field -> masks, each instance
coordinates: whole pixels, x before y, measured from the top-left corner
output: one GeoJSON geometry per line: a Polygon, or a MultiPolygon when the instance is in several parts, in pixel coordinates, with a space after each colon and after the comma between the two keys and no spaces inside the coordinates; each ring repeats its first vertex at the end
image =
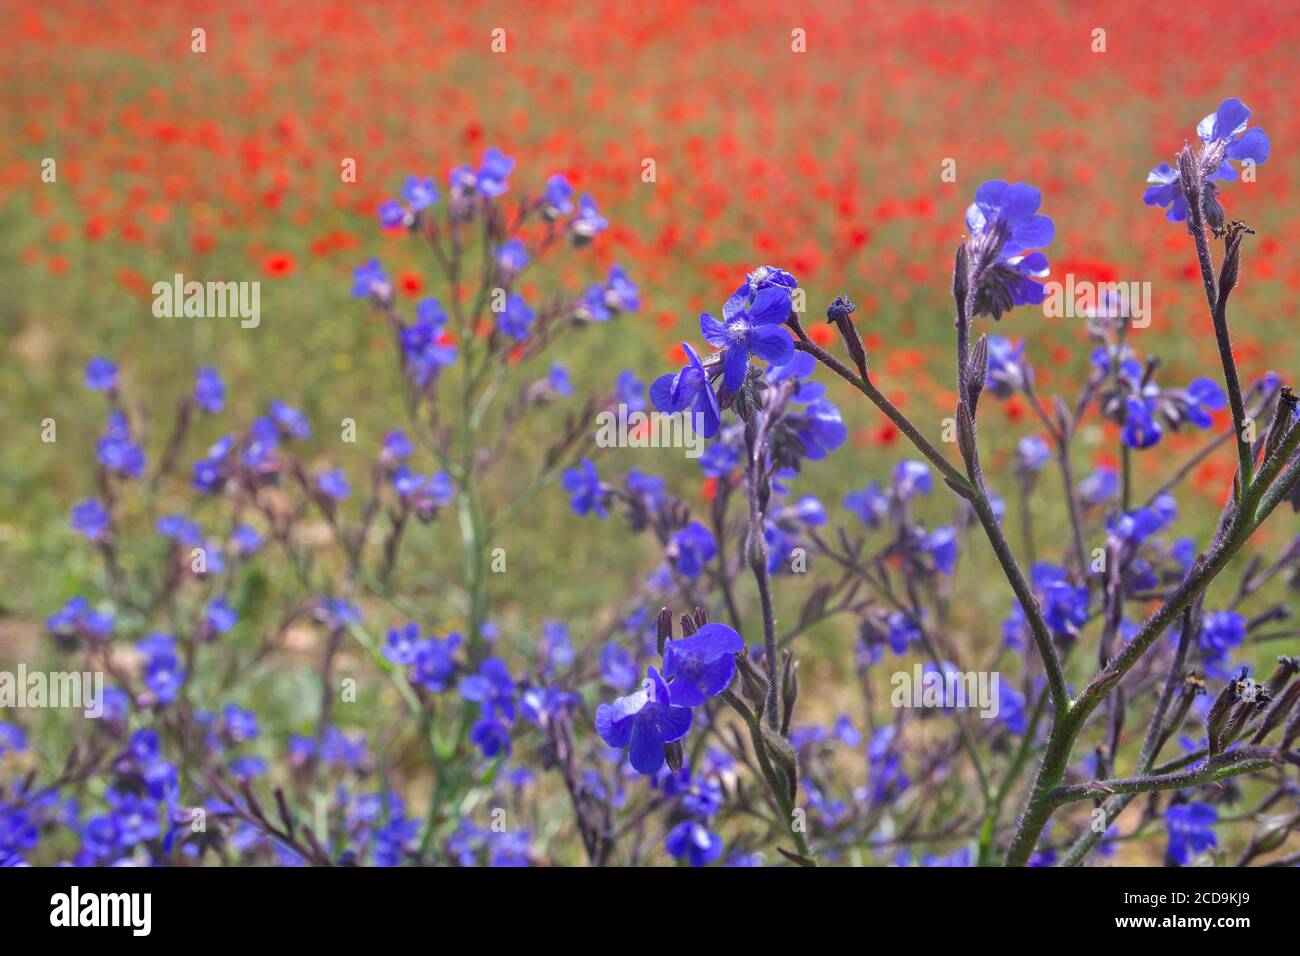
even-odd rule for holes
{"type": "MultiPolygon", "coordinates": [[[[646,383],[685,364],[682,340],[700,349],[699,313],[716,313],[746,274],[764,263],[791,271],[808,295],[803,322],[812,343],[843,357],[838,333],[821,318],[837,294],[850,297],[875,384],[938,447],[954,407],[952,254],[969,233],[965,209],[986,179],[1034,183],[1055,226],[1051,278],[1139,284],[1148,293],[1149,323],[1128,338],[1168,386],[1220,375],[1220,356],[1191,238],[1141,199],[1150,168],[1173,157],[1226,96],[1247,102],[1274,147],[1253,180],[1223,184],[1224,207],[1251,227],[1232,304],[1233,350],[1243,383],[1296,370],[1298,112],[1293,108],[1300,13],[1278,4],[877,3],[563,4],[0,3],[0,287],[0,668],[62,669],[70,659],[45,624],[74,594],[113,604],[122,625],[97,667],[134,674],[144,665],[133,645],[154,629],[185,636],[213,594],[229,595],[240,621],[191,672],[184,706],[216,713],[232,703],[259,716],[257,787],[285,786],[318,834],[335,832],[326,771],[291,763],[289,735],[323,735],[333,680],[355,677],[356,698],[331,705],[338,728],[365,733],[370,753],[357,793],[401,792],[416,831],[396,855],[438,863],[475,857],[456,848],[466,822],[490,830],[492,808],[506,805],[531,862],[588,862],[550,739],[518,744],[510,761],[477,754],[467,737],[471,708],[412,700],[402,673],[369,642],[413,619],[429,632],[467,634],[472,672],[493,632],[492,652],[538,680],[547,667],[547,622],[563,622],[578,653],[572,733],[611,787],[614,765],[594,741],[591,712],[616,695],[599,681],[599,655],[630,614],[656,615],[642,584],[664,561],[663,545],[611,518],[575,515],[558,469],[512,508],[554,440],[627,368],[646,383]],[[417,430],[384,311],[353,295],[354,268],[377,257],[391,279],[393,308],[408,316],[425,296],[444,296],[434,255],[375,215],[411,175],[434,178],[448,203],[448,173],[493,146],[514,159],[508,198],[538,195],[553,172],[596,200],[609,226],[586,248],[560,248],[523,272],[516,291],[538,304],[624,268],[639,288],[639,309],[582,327],[544,356],[495,354],[522,382],[563,361],[578,395],[540,403],[474,490],[506,517],[491,531],[507,565],[494,574],[479,517],[453,505],[406,531],[391,581],[351,573],[324,514],[298,515],[291,545],[212,590],[177,588],[155,619],[123,610],[175,556],[152,530],[160,515],[185,512],[213,535],[229,532],[230,509],[188,487],[190,463],[280,399],[307,415],[313,433],[293,447],[308,475],[341,467],[353,493],[339,508],[355,522],[384,433],[417,430]],[[192,416],[174,475],[119,488],[121,595],[101,553],[68,525],[73,503],[103,494],[94,459],[108,405],[82,382],[97,355],[118,363],[123,408],[151,465],[166,457],[177,406],[204,365],[217,368],[227,390],[220,414],[192,416]],[[173,278],[260,284],[260,322],[245,329],[236,317],[158,317],[154,284],[173,278]],[[364,638],[292,609],[325,593],[347,597],[364,616],[364,638]],[[534,777],[514,790],[501,781],[525,766],[534,777]]],[[[937,476],[914,516],[929,527],[961,523],[961,562],[953,578],[933,584],[948,647],[998,665],[1031,695],[1042,665],[999,649],[1014,596],[984,538],[937,476]]],[[[868,612],[820,617],[797,637],[800,697],[794,728],[831,727],[843,713],[863,737],[891,722],[888,675],[928,656],[913,653],[864,669],[857,647],[868,612]]],[[[1070,514],[1050,467],[1022,508],[1014,471],[1019,438],[1044,432],[1030,397],[985,395],[978,409],[984,470],[1006,506],[1011,547],[1056,562],[1070,549],[1070,514]]],[[[853,521],[841,499],[918,456],[903,433],[844,382],[819,371],[847,426],[847,442],[797,479],[797,494],[818,496],[836,525],[853,521]]],[[[1233,418],[1221,407],[1209,430],[1186,428],[1128,456],[1119,424],[1094,412],[1078,424],[1073,474],[1129,467],[1132,501],[1142,501],[1233,418]]],[[[1038,395],[1077,396],[1093,372],[1088,322],[1024,306],[975,330],[1025,341],[1038,395]]],[[[566,466],[588,456],[603,477],[650,470],[701,516],[720,488],[679,450],[564,448],[566,466]]],[[[973,841],[954,830],[901,859],[880,816],[853,824],[819,804],[837,837],[820,847],[826,861],[869,865],[957,858],[973,841]],[[878,846],[848,840],[857,827],[887,835],[878,846]]],[[[19,715],[29,747],[0,755],[0,776],[56,778],[72,744],[99,733],[61,711],[32,709],[19,715]]],[[[1238,461],[1225,441],[1180,483],[1177,537],[1210,540],[1238,461]]],[[[926,824],[966,818],[976,769],[955,753],[927,784],[926,824]]],[[[716,827],[737,855],[760,851],[777,863],[754,786],[716,827]]],[[[834,568],[815,559],[809,575],[776,575],[776,618],[783,633],[834,568]]],[[[1162,810],[1101,862],[1158,863],[1168,854],[1162,810]]],[[[746,641],[762,644],[759,595],[747,572],[735,583],[733,616],[706,587],[711,620],[747,620],[746,641]]],[[[817,798],[851,802],[864,755],[849,745],[813,761],[842,791],[817,798]]],[[[50,827],[23,853],[38,863],[70,858],[86,845],[78,826],[50,827]]],[[[665,864],[664,823],[640,821],[637,846],[603,861],[665,864]]],[[[182,808],[213,795],[189,740],[177,757],[182,808]]],[[[947,725],[916,720],[903,758],[915,780],[947,725]]],[[[1264,678],[1296,641],[1283,635],[1233,649],[1264,678]]],[[[1070,644],[1066,676],[1081,690],[1099,664],[1095,631],[1070,644]]],[[[1284,506],[1251,542],[1268,557],[1295,537],[1293,509],[1284,506]]],[[[1213,797],[1222,819],[1245,813],[1269,785],[1252,779],[1213,797]]],[[[1293,605],[1289,566],[1264,586],[1251,614],[1293,605]]],[[[1242,555],[1210,590],[1204,608],[1226,607],[1249,564],[1242,555]]],[[[1219,827],[1220,862],[1236,861],[1251,841],[1251,826],[1219,827]]],[[[995,825],[1011,827],[1033,770],[1024,765],[995,825]]],[[[1127,774],[1146,729],[1133,716],[1115,770],[1127,774]]],[[[94,813],[109,783],[91,775],[71,787],[94,813]]],[[[156,710],[129,722],[184,734],[185,721],[156,710]]],[[[1143,672],[1129,707],[1146,712],[1160,685],[1143,672]]],[[[1008,745],[977,729],[997,768],[1008,765],[1008,745]]],[[[1088,546],[1105,543],[1105,513],[1088,513],[1088,546]]],[[[1081,811],[1049,833],[1068,845],[1087,816],[1081,811]]],[[[165,858],[145,841],[102,857],[165,858]]],[[[462,356],[487,334],[472,322],[458,330],[462,356]]],[[[644,783],[627,781],[627,817],[648,798],[644,783]]],[[[415,470],[436,471],[434,454],[417,442],[415,470]]],[[[1159,604],[1148,599],[1125,612],[1135,625],[1159,604]]],[[[502,420],[489,418],[476,442],[489,446],[502,420]]],[[[227,846],[203,862],[240,862],[227,846]]]]}

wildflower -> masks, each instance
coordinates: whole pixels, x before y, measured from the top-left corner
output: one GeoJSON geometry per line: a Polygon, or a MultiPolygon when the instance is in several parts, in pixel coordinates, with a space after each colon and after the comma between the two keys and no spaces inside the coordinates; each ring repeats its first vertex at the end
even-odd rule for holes
{"type": "Polygon", "coordinates": [[[737,392],[746,378],[750,354],[777,366],[784,365],[792,359],[795,351],[792,338],[783,326],[792,311],[789,290],[777,285],[769,285],[759,290],[751,297],[745,285],[724,303],[722,321],[707,313],[700,315],[701,332],[706,341],[723,350],[723,382],[730,391],[737,392]]]}
{"type": "Polygon", "coordinates": [[[1213,827],[1219,817],[1213,805],[1200,802],[1171,805],[1164,816],[1168,835],[1167,857],[1173,865],[1183,866],[1188,864],[1194,856],[1217,846],[1217,840],[1213,827]]]}
{"type": "Polygon", "coordinates": [[[1241,645],[1245,639],[1247,628],[1247,619],[1240,613],[1225,610],[1206,613],[1203,619],[1198,641],[1199,648],[1206,659],[1216,663],[1222,662],[1231,648],[1241,645]]]}
{"type": "Polygon", "coordinates": [[[613,703],[598,706],[595,717],[595,728],[602,739],[609,747],[629,749],[632,767],[640,773],[649,775],[657,772],[665,764],[664,745],[682,739],[690,728],[692,713],[689,708],[670,704],[668,686],[655,668],[650,667],[640,689],[633,694],[616,699],[613,703]]]}
{"type": "Polygon", "coordinates": [[[687,821],[679,824],[670,831],[665,841],[665,851],[675,859],[687,861],[693,867],[704,866],[717,860],[723,854],[724,846],[722,838],[699,823],[692,821],[687,821]]]}
{"type": "Polygon", "coordinates": [[[573,191],[571,186],[562,174],[554,174],[547,180],[542,199],[542,215],[550,221],[573,212],[573,207],[570,201],[573,191]]]}
{"type": "Polygon", "coordinates": [[[88,498],[75,505],[71,514],[71,526],[72,530],[83,535],[90,541],[102,541],[106,539],[111,529],[111,516],[100,501],[94,498],[88,498]]]}
{"type": "Polygon", "coordinates": [[[516,294],[509,294],[507,298],[503,310],[497,315],[497,328],[505,335],[518,341],[526,339],[535,316],[534,311],[528,307],[522,297],[516,294]]]}
{"type": "Polygon", "coordinates": [[[983,314],[997,319],[1016,305],[1035,305],[1043,302],[1045,294],[1042,284],[1033,280],[1045,278],[1049,271],[1047,258],[1037,250],[1049,245],[1054,237],[1054,224],[1050,218],[1037,212],[1041,205],[1041,191],[1024,183],[1009,184],[999,179],[984,182],[977,190],[974,202],[967,208],[966,219],[971,236],[967,243],[975,287],[973,317],[983,314]]]}
{"type": "Polygon", "coordinates": [[[580,245],[588,243],[597,235],[608,227],[608,221],[600,214],[595,202],[589,195],[583,195],[580,200],[578,212],[568,225],[575,244],[580,245]]]}
{"type": "Polygon", "coordinates": [[[650,397],[656,408],[662,412],[672,413],[692,410],[695,430],[705,438],[711,438],[716,435],[720,425],[720,406],[709,382],[709,373],[698,355],[690,345],[683,341],[682,346],[688,358],[688,365],[674,375],[670,373],[659,377],[650,387],[650,397]]]}
{"type": "MultiPolygon", "coordinates": [[[[1197,133],[1203,144],[1200,174],[1204,182],[1203,208],[1208,222],[1215,228],[1222,224],[1223,212],[1217,201],[1217,188],[1212,181],[1235,181],[1238,172],[1231,162],[1258,164],[1266,161],[1270,154],[1270,142],[1266,133],[1259,128],[1247,129],[1251,111],[1237,98],[1226,98],[1215,112],[1205,117],[1197,126],[1197,133]]],[[[1161,163],[1147,174],[1148,188],[1141,197],[1148,206],[1167,207],[1166,218],[1175,223],[1187,219],[1187,203],[1182,190],[1179,171],[1167,163],[1161,163]]]]}
{"type": "Polygon", "coordinates": [[[697,521],[691,521],[687,525],[675,532],[669,539],[666,549],[666,556],[680,574],[688,578],[696,578],[701,574],[706,564],[713,559],[716,553],[716,544],[712,533],[703,525],[697,521]]]}
{"type": "Polygon", "coordinates": [[[406,178],[402,191],[402,196],[407,202],[413,212],[419,212],[436,204],[439,200],[440,194],[432,178],[421,178],[413,175],[406,178]]]}
{"type": "Polygon", "coordinates": [[[102,357],[94,357],[87,364],[85,370],[85,386],[91,390],[112,392],[118,389],[118,367],[114,362],[102,357]]]}
{"type": "Polygon", "coordinates": [[[216,368],[209,366],[203,366],[198,370],[193,394],[196,405],[202,410],[209,413],[216,413],[222,411],[226,391],[225,387],[216,368]]]}
{"type": "Polygon", "coordinates": [[[730,686],[736,668],[735,655],[744,651],[744,642],[738,632],[726,625],[718,623],[708,623],[695,634],[678,640],[669,641],[665,648],[663,662],[663,675],[672,682],[668,685],[671,704],[689,707],[702,705],[710,697],[716,696],[730,686]]]}
{"type": "Polygon", "coordinates": [[[514,719],[516,686],[504,661],[496,657],[489,657],[483,661],[477,673],[462,678],[459,685],[459,693],[463,699],[480,703],[484,717],[499,717],[509,721],[514,719]]]}
{"type": "Polygon", "coordinates": [[[928,494],[932,487],[932,477],[928,466],[923,462],[912,460],[904,460],[897,464],[893,472],[893,489],[896,496],[902,501],[908,501],[916,494],[928,494]]]}
{"type": "Polygon", "coordinates": [[[859,520],[873,529],[878,527],[889,511],[889,497],[882,489],[878,481],[872,481],[863,489],[847,493],[843,500],[844,507],[859,518],[859,520]]]}
{"type": "Polygon", "coordinates": [[[602,488],[598,474],[593,463],[587,458],[582,458],[577,468],[565,470],[562,480],[562,488],[571,495],[570,507],[578,517],[594,512],[601,520],[609,516],[606,507],[607,494],[602,488]]]}

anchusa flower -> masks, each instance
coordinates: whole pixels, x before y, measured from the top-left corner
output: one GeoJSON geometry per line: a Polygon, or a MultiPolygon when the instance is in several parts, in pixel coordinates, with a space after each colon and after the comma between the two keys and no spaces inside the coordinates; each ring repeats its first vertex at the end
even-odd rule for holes
{"type": "Polygon", "coordinates": [[[1048,260],[1040,250],[1051,243],[1055,233],[1053,221],[1038,211],[1043,201],[1039,190],[1027,184],[990,180],[980,185],[965,216],[970,235],[966,243],[970,274],[969,283],[974,305],[971,316],[988,315],[997,320],[1016,305],[1040,305],[1046,296],[1041,281],[1049,274],[1048,260]]]}

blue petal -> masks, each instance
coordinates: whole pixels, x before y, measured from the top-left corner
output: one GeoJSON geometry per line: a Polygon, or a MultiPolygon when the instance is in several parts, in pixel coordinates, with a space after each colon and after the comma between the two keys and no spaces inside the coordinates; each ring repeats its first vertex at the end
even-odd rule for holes
{"type": "Polygon", "coordinates": [[[738,391],[745,380],[748,368],[748,353],[745,348],[738,345],[733,345],[726,350],[724,361],[724,383],[729,390],[733,392],[738,391]]]}
{"type": "Polygon", "coordinates": [[[1026,250],[1043,248],[1051,243],[1054,237],[1054,223],[1050,217],[1043,215],[1034,215],[1022,221],[1012,229],[1003,250],[1003,255],[1008,256],[1015,255],[1026,250]]]}
{"type": "Polygon", "coordinates": [[[1240,139],[1228,146],[1225,152],[1226,158],[1239,161],[1248,159],[1258,164],[1266,161],[1270,154],[1270,142],[1268,136],[1262,129],[1255,128],[1247,131],[1240,139]]]}
{"type": "Polygon", "coordinates": [[[1211,135],[1212,141],[1232,139],[1244,132],[1248,125],[1251,112],[1242,101],[1236,98],[1228,98],[1223,101],[1216,112],[1211,135]]]}
{"type": "Polygon", "coordinates": [[[759,291],[749,311],[751,326],[762,326],[783,323],[788,319],[791,309],[791,298],[788,290],[777,286],[769,286],[759,291]]]}
{"type": "Polygon", "coordinates": [[[1036,188],[1024,183],[1014,183],[1006,188],[1001,199],[1001,217],[1014,231],[1018,231],[1017,226],[1035,214],[1041,205],[1041,192],[1036,188]]]}
{"type": "Polygon", "coordinates": [[[662,412],[680,411],[682,409],[674,408],[673,394],[675,383],[679,373],[668,373],[656,379],[650,386],[649,395],[656,409],[662,412]]]}
{"type": "Polygon", "coordinates": [[[726,325],[707,313],[700,313],[700,327],[703,338],[710,344],[720,348],[727,345],[726,325]]]}
{"type": "Polygon", "coordinates": [[[664,763],[664,748],[651,712],[631,720],[631,731],[629,752],[632,765],[638,772],[649,775],[657,772],[664,763]]]}
{"type": "Polygon", "coordinates": [[[777,366],[783,366],[794,357],[795,351],[792,338],[781,325],[768,325],[755,328],[751,333],[750,348],[754,355],[777,366]]]}

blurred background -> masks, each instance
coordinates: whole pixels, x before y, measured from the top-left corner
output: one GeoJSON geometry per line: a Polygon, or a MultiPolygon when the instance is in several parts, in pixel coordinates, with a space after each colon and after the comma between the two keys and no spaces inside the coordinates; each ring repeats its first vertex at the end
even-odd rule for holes
{"type": "MultiPolygon", "coordinates": [[[[523,292],[599,279],[618,261],[641,286],[641,313],[585,333],[564,357],[580,390],[606,388],[623,367],[648,380],[679,363],[679,340],[698,342],[698,312],[716,311],[745,271],[765,262],[792,270],[806,290],[812,322],[839,292],[853,297],[876,379],[895,402],[932,434],[952,411],[950,265],[976,185],[993,177],[1036,184],[1058,231],[1048,252],[1055,278],[1151,282],[1153,323],[1132,338],[1142,352],[1160,354],[1170,383],[1218,373],[1216,351],[1188,235],[1141,201],[1147,170],[1172,156],[1225,96],[1241,97],[1274,144],[1256,182],[1229,187],[1224,205],[1255,228],[1232,314],[1242,378],[1292,370],[1300,261],[1295,256],[1296,50],[1300,9],[1284,4],[983,3],[278,3],[0,3],[0,448],[0,660],[38,656],[42,619],[96,582],[96,556],[68,530],[69,504],[89,494],[103,399],[82,388],[82,368],[94,354],[118,360],[129,402],[149,427],[146,450],[158,454],[176,398],[191,387],[196,366],[216,365],[228,384],[228,416],[247,422],[273,397],[298,405],[316,422],[318,452],[360,476],[382,431],[404,421],[385,327],[349,294],[354,266],[380,256],[407,304],[437,291],[429,258],[376,225],[375,209],[410,173],[437,178],[495,145],[517,160],[511,189],[535,192],[557,170],[598,200],[612,226],[587,256],[549,259],[523,292]],[[153,318],[152,283],[172,277],[262,282],[262,324],[153,318]],[[337,445],[331,424],[351,415],[363,434],[357,446],[337,445]],[[42,419],[58,421],[58,443],[39,442],[42,419]],[[340,182],[340,161],[356,159],[357,183],[340,182]],[[206,30],[206,53],[191,53],[191,30],[206,30]],[[43,159],[57,160],[57,182],[41,181],[43,159]],[[493,29],[505,29],[506,53],[490,51],[493,29]],[[656,182],[642,182],[643,159],[655,159],[656,182]],[[794,29],[805,30],[806,52],[791,51],[794,29]],[[955,161],[956,182],[941,179],[945,159],[955,161]]],[[[544,616],[564,619],[581,635],[660,558],[611,526],[573,518],[558,488],[539,499],[511,533],[512,572],[493,582],[494,614],[506,628],[533,635],[544,616]]],[[[850,429],[850,443],[805,479],[839,517],[839,498],[912,455],[894,429],[863,402],[833,387],[850,429]]],[[[997,332],[1026,340],[1041,392],[1074,395],[1090,370],[1085,325],[1022,308],[1004,318],[997,332]]],[[[803,650],[808,670],[825,678],[827,713],[852,696],[852,625],[825,626],[803,650]]],[[[1230,480],[1233,456],[1228,447],[1196,469],[1177,531],[1204,539],[1230,480]]],[[[981,410],[988,472],[1009,470],[1016,439],[1038,428],[1028,407],[1016,398],[981,410]]],[[[966,569],[972,639],[995,641],[1012,597],[978,558],[966,569]]],[[[1148,490],[1201,439],[1192,432],[1136,456],[1136,486],[1148,490]]],[[[1117,431],[1093,419],[1082,434],[1080,466],[1116,463],[1117,431]]],[[[696,464],[668,455],[655,464],[688,499],[705,492],[696,464]]],[[[1044,542],[1064,541],[1065,510],[1048,494],[1033,504],[1044,542]]],[[[408,545],[434,576],[450,559],[432,531],[408,545]]],[[[641,464],[624,450],[597,461],[614,472],[641,464]]],[[[203,422],[194,449],[221,435],[221,422],[203,422]]],[[[1289,513],[1268,532],[1274,545],[1291,533],[1289,513]]],[[[948,516],[953,506],[939,494],[928,505],[948,516]]]]}

